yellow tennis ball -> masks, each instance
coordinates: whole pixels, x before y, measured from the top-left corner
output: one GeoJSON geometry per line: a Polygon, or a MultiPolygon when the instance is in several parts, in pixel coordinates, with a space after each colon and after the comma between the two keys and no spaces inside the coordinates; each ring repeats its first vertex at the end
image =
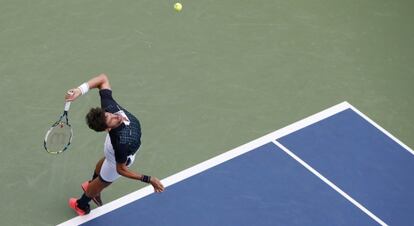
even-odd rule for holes
{"type": "Polygon", "coordinates": [[[182,6],[183,7],[181,3],[175,3],[174,5],[174,9],[178,12],[182,10],[182,6]]]}

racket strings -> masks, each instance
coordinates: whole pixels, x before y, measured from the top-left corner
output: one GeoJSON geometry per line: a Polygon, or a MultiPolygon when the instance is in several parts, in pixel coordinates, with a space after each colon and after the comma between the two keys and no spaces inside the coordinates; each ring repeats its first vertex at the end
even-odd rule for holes
{"type": "Polygon", "coordinates": [[[63,122],[58,122],[60,123],[55,123],[55,124],[46,135],[45,140],[45,148],[48,152],[53,153],[59,153],[64,151],[69,145],[71,141],[72,137],[72,131],[71,127],[63,122]]]}

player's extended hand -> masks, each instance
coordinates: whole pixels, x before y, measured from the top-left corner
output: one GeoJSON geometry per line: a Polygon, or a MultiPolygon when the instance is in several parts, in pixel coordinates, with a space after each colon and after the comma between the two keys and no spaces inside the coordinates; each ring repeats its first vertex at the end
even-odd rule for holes
{"type": "Polygon", "coordinates": [[[79,88],[74,88],[69,90],[68,90],[65,95],[65,101],[67,101],[71,102],[78,98],[78,97],[82,95],[82,94],[79,88]]]}
{"type": "Polygon", "coordinates": [[[162,192],[164,191],[164,187],[160,180],[159,179],[155,177],[151,177],[150,182],[153,187],[154,187],[154,191],[158,193],[162,192]]]}

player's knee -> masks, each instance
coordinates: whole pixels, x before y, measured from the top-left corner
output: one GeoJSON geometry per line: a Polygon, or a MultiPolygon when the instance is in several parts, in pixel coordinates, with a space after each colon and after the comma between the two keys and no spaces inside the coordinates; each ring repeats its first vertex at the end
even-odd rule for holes
{"type": "Polygon", "coordinates": [[[87,196],[91,198],[95,197],[97,192],[94,190],[96,189],[94,189],[90,186],[89,186],[85,193],[86,195],[87,196]]]}

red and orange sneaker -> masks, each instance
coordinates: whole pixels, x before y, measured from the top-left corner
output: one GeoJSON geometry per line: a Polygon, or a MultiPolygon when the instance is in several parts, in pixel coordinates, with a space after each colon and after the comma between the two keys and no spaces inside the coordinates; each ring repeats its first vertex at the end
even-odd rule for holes
{"type": "MultiPolygon", "coordinates": [[[[92,198],[92,199],[97,206],[102,206],[103,204],[103,202],[102,202],[100,194],[96,195],[98,196],[92,198]]],[[[87,189],[89,185],[90,181],[86,181],[82,183],[81,186],[84,192],[86,193],[87,189]]]]}
{"type": "Polygon", "coordinates": [[[68,203],[70,208],[71,208],[80,216],[84,215],[89,213],[90,211],[89,205],[84,209],[83,209],[78,206],[77,199],[75,198],[70,198],[68,203]]]}

